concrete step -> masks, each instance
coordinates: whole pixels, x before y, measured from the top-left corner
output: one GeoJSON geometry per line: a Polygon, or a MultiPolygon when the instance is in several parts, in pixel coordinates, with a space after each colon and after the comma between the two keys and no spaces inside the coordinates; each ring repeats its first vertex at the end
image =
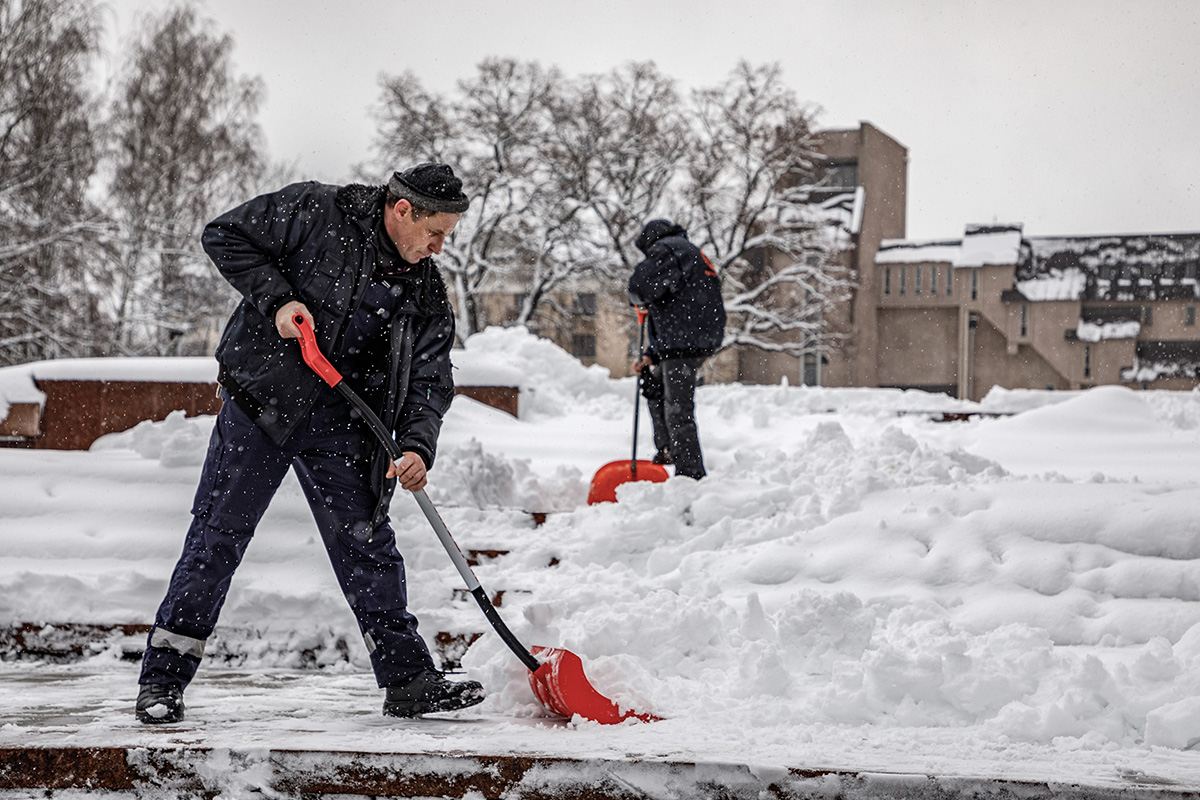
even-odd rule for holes
{"type": "Polygon", "coordinates": [[[21,622],[0,627],[0,660],[43,660],[55,662],[67,662],[76,661],[115,648],[120,648],[122,659],[139,659],[151,626],[143,624],[128,624],[42,623],[21,622]]]}
{"type": "MultiPolygon", "coordinates": [[[[299,798],[372,797],[465,798],[631,800],[653,797],[692,798],[696,800],[825,799],[967,800],[1194,800],[1196,793],[1181,787],[1047,782],[842,769],[754,767],[745,764],[663,760],[424,752],[418,753],[188,747],[0,747],[0,792],[36,792],[42,797],[70,791],[108,792],[131,797],[209,798],[227,795],[299,798]]],[[[476,721],[476,729],[483,735],[488,722],[476,721]]]]}
{"type": "MultiPolygon", "coordinates": [[[[107,652],[116,651],[122,661],[140,662],[150,626],[143,624],[123,624],[33,623],[25,622],[0,627],[0,661],[35,661],[55,663],[73,663],[107,652]]],[[[227,666],[240,664],[260,639],[253,631],[221,627],[211,640],[205,654],[206,662],[227,666]]],[[[483,633],[482,629],[440,631],[434,635],[431,651],[443,670],[459,669],[466,650],[483,633]]],[[[328,643],[324,638],[320,646],[309,646],[298,650],[298,658],[289,659],[289,665],[301,668],[316,668],[350,660],[350,645],[344,636],[338,636],[328,643]]],[[[487,622],[479,620],[481,627],[487,622]]]]}

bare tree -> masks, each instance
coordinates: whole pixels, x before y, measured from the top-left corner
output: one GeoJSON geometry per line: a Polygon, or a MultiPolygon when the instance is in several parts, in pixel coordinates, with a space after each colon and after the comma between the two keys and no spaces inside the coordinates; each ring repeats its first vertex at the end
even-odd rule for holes
{"type": "Polygon", "coordinates": [[[783,84],[778,65],[755,68],[742,61],[723,85],[693,93],[696,145],[687,158],[687,179],[677,217],[692,233],[692,238],[711,256],[723,275],[729,325],[724,346],[743,345],[797,355],[827,346],[831,335],[825,317],[832,304],[843,299],[850,286],[850,277],[837,258],[847,245],[843,216],[811,201],[811,188],[819,155],[814,146],[813,111],[801,105],[792,91],[783,84]]]}
{"type": "Polygon", "coordinates": [[[92,7],[81,0],[0,0],[0,365],[40,359],[92,354],[95,310],[89,298],[89,267],[98,261],[98,246],[106,226],[84,198],[97,161],[97,134],[89,120],[94,116],[95,100],[87,91],[92,57],[96,54],[99,28],[92,7]]]}
{"type": "Polygon", "coordinates": [[[120,253],[109,310],[115,321],[110,349],[120,354],[200,354],[205,343],[185,335],[228,310],[235,298],[231,290],[215,275],[199,246],[199,232],[211,216],[255,188],[265,169],[256,117],[262,94],[261,81],[232,75],[231,53],[235,42],[227,35],[214,35],[212,21],[199,19],[193,7],[184,5],[147,19],[131,49],[112,108],[114,176],[111,188],[112,210],[120,228],[120,253]]]}
{"type": "Polygon", "coordinates": [[[451,281],[456,307],[458,336],[465,338],[490,321],[480,298],[497,293],[520,279],[521,287],[513,294],[529,294],[529,288],[545,284],[545,279],[526,280],[526,273],[543,276],[562,240],[564,226],[553,209],[560,199],[545,192],[544,140],[550,123],[549,107],[561,77],[556,71],[510,59],[486,59],[472,79],[459,82],[459,96],[452,100],[429,94],[412,74],[383,79],[383,102],[378,116],[381,125],[375,148],[384,169],[430,159],[451,163],[471,194],[472,207],[459,224],[439,263],[451,281]]]}
{"type": "Polygon", "coordinates": [[[597,238],[589,244],[599,252],[590,259],[610,278],[614,267],[623,267],[625,274],[640,258],[632,243],[647,220],[660,209],[681,161],[693,145],[673,80],[661,74],[652,62],[630,63],[607,74],[583,79],[566,88],[556,105],[547,154],[551,191],[586,208],[595,224],[586,230],[597,238]]]}
{"type": "Polygon", "coordinates": [[[503,295],[520,300],[501,320],[533,327],[566,311],[555,306],[559,298],[582,290],[622,298],[629,269],[642,257],[633,244],[645,223],[656,216],[670,217],[684,225],[724,273],[730,325],[725,345],[746,345],[798,354],[819,347],[829,336],[824,314],[849,284],[835,257],[846,244],[839,221],[810,200],[816,157],[812,110],[801,105],[782,81],[778,67],[740,65],[720,87],[695,92],[688,103],[681,102],[673,82],[651,63],[629,64],[603,75],[566,80],[555,71],[511,60],[488,59],[452,100],[428,94],[412,74],[385,80],[378,149],[386,164],[434,158],[455,163],[474,198],[441,262],[451,278],[457,303],[459,334],[465,338],[489,321],[483,299],[503,295]]]}

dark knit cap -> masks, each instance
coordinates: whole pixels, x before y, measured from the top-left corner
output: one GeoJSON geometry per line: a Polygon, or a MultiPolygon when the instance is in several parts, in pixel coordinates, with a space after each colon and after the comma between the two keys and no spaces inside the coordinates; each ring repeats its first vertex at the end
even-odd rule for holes
{"type": "Polygon", "coordinates": [[[402,172],[395,172],[389,182],[387,187],[389,192],[399,198],[405,199],[415,207],[429,211],[460,214],[466,211],[469,205],[469,198],[463,193],[461,180],[455,176],[450,166],[437,163],[425,163],[410,168],[402,172]]]}

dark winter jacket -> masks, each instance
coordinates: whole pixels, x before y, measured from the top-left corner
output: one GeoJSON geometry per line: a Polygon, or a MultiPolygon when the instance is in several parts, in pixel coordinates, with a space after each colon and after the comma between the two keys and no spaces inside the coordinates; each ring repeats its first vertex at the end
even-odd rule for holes
{"type": "MultiPolygon", "coordinates": [[[[306,417],[325,384],[304,362],[297,340],[280,338],[273,319],[277,310],[291,299],[303,302],[314,317],[316,338],[335,366],[345,357],[345,336],[377,269],[407,270],[390,279],[397,297],[389,333],[384,376],[371,404],[404,449],[420,453],[429,468],[433,464],[441,420],[453,397],[450,352],[454,338],[454,325],[443,280],[429,257],[408,269],[382,233],[383,188],[354,185],[339,187],[308,181],[254,199],[218,217],[205,228],[201,242],[220,272],[244,297],[228,322],[215,355],[220,363],[221,382],[234,400],[276,443],[283,444],[306,417]]],[[[382,446],[377,451],[374,475],[384,509],[395,483],[384,479],[388,463],[382,446]]]]}
{"type": "Polygon", "coordinates": [[[649,344],[645,351],[654,359],[711,356],[723,342],[726,319],[719,277],[715,269],[699,249],[687,239],[683,228],[666,220],[649,221],[636,241],[636,246],[647,256],[634,269],[628,284],[628,295],[631,303],[648,309],[647,335],[649,344]]]}

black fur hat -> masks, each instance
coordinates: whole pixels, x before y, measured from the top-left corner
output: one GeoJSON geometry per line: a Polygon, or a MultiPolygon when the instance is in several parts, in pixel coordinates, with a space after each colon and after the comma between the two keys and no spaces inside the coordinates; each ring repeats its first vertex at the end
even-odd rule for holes
{"type": "Polygon", "coordinates": [[[460,214],[466,211],[469,205],[469,198],[462,192],[462,183],[449,165],[436,163],[425,163],[410,168],[402,172],[395,172],[389,182],[387,187],[389,192],[399,198],[405,199],[415,207],[429,211],[460,214]]]}

